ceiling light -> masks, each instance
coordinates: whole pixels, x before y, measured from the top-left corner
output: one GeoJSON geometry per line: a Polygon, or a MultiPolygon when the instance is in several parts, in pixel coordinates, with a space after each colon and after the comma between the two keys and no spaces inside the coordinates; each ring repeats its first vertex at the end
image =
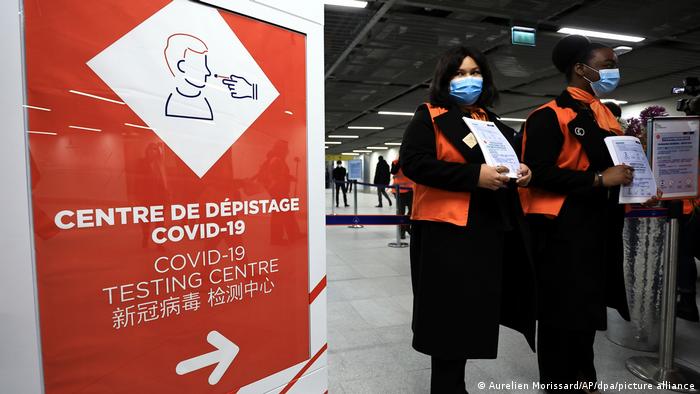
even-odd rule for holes
{"type": "Polygon", "coordinates": [[[348,152],[344,152],[340,154],[343,155],[347,155],[356,156],[360,155],[360,153],[348,152]]]}
{"type": "Polygon", "coordinates": [[[24,107],[30,109],[34,109],[44,111],[51,111],[51,109],[42,107],[27,105],[21,105],[24,107]]]}
{"type": "Polygon", "coordinates": [[[288,110],[285,110],[284,113],[289,115],[293,115],[293,112],[288,110]]]}
{"type": "Polygon", "coordinates": [[[353,152],[360,153],[372,153],[372,151],[370,150],[353,150],[353,152]]]}
{"type": "Polygon", "coordinates": [[[351,139],[355,139],[360,137],[356,135],[328,135],[328,138],[334,138],[351,139]]]}
{"type": "Polygon", "coordinates": [[[33,134],[51,135],[55,136],[58,134],[54,132],[32,131],[27,131],[28,133],[33,134]]]}
{"type": "Polygon", "coordinates": [[[101,129],[93,128],[78,126],[69,125],[68,127],[73,129],[77,129],[89,131],[98,132],[102,131],[101,129]]]}
{"type": "Polygon", "coordinates": [[[382,130],[385,128],[381,126],[349,126],[346,128],[350,129],[365,130],[382,130]]]}
{"type": "Polygon", "coordinates": [[[133,127],[136,128],[147,129],[151,130],[151,128],[146,126],[134,124],[128,123],[124,123],[125,126],[133,127]]]}
{"type": "Polygon", "coordinates": [[[325,149],[329,149],[329,147],[327,146],[325,146],[325,149]]]}
{"type": "Polygon", "coordinates": [[[342,6],[346,7],[359,8],[364,8],[368,5],[366,1],[348,0],[324,0],[324,4],[327,5],[342,6]]]}
{"type": "Polygon", "coordinates": [[[87,93],[79,91],[73,90],[69,90],[70,93],[72,93],[84,96],[101,100],[113,103],[123,105],[127,105],[123,102],[119,101],[87,93]]]}
{"type": "Polygon", "coordinates": [[[527,120],[523,118],[511,118],[503,117],[505,118],[500,118],[498,119],[504,122],[524,122],[527,120]]]}
{"type": "Polygon", "coordinates": [[[415,115],[411,112],[405,112],[385,111],[378,111],[378,114],[381,115],[385,115],[404,116],[412,116],[415,115]]]}
{"type": "Polygon", "coordinates": [[[400,142],[386,142],[385,145],[392,146],[401,146],[402,143],[400,142]]]}
{"type": "Polygon", "coordinates": [[[596,31],[574,28],[562,28],[558,30],[558,33],[567,34],[576,34],[591,37],[622,41],[635,42],[640,42],[646,39],[645,38],[636,36],[625,35],[613,33],[608,33],[596,31]]]}
{"type": "Polygon", "coordinates": [[[386,150],[390,148],[386,146],[382,147],[372,146],[368,146],[367,149],[380,150],[386,150]]]}
{"type": "Polygon", "coordinates": [[[325,141],[325,144],[336,145],[342,144],[342,142],[338,141],[325,141]]]}
{"type": "Polygon", "coordinates": [[[633,50],[633,48],[629,46],[618,46],[612,49],[617,55],[621,55],[629,52],[633,50]]]}
{"type": "Polygon", "coordinates": [[[608,99],[601,99],[600,101],[603,103],[611,102],[616,104],[619,105],[627,104],[629,102],[624,100],[608,99]]]}

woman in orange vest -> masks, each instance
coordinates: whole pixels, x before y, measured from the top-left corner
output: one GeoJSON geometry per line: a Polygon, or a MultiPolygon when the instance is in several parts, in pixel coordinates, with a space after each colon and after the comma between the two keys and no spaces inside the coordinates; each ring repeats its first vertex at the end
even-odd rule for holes
{"type": "Polygon", "coordinates": [[[618,59],[612,48],[591,42],[584,36],[567,36],[554,46],[552,57],[554,65],[567,78],[568,86],[558,97],[534,111],[526,121],[523,138],[523,160],[533,171],[531,187],[523,190],[523,206],[531,226],[538,283],[538,336],[537,351],[541,383],[562,387],[582,382],[590,384],[583,390],[546,390],[558,392],[597,392],[593,347],[596,330],[606,330],[606,306],[616,308],[625,319],[629,320],[624,284],[622,238],[624,207],[618,204],[619,186],[632,182],[633,169],[625,165],[614,166],[604,143],[604,137],[623,134],[615,116],[598,98],[613,91],[619,80],[618,59]]]}
{"type": "Polygon", "coordinates": [[[526,186],[531,176],[528,168],[522,164],[516,180],[509,181],[506,168],[487,166],[476,139],[462,118],[466,117],[493,122],[511,142],[515,132],[485,108],[491,105],[498,95],[484,55],[472,48],[458,47],[448,51],[439,59],[430,88],[430,103],[419,106],[405,132],[400,152],[400,165],[406,176],[415,182],[413,206],[410,258],[413,295],[413,348],[431,357],[431,392],[443,394],[466,393],[464,377],[466,359],[492,359],[497,357],[499,323],[523,332],[531,348],[534,344],[535,322],[535,299],[534,268],[528,256],[525,223],[517,193],[517,185],[526,186]]]}

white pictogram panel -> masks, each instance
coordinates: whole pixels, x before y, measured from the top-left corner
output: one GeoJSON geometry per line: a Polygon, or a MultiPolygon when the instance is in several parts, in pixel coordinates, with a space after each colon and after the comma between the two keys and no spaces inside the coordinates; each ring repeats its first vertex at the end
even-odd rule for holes
{"type": "Polygon", "coordinates": [[[194,172],[201,178],[212,166],[271,104],[280,94],[216,9],[185,1],[175,0],[116,41],[92,59],[87,64],[178,156],[194,172]]]}

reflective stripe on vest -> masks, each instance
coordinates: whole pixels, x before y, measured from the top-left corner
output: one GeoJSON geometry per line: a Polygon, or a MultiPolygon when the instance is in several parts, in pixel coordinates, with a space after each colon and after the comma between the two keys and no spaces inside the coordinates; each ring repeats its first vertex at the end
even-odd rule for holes
{"type": "MultiPolygon", "coordinates": [[[[553,100],[536,109],[550,108],[554,111],[558,120],[564,139],[561,150],[556,163],[559,168],[582,171],[586,171],[590,165],[588,158],[581,144],[568,130],[568,123],[576,117],[577,113],[572,108],[562,108],[558,106],[555,100],[553,100]]],[[[550,216],[557,216],[561,209],[566,198],[566,194],[559,194],[532,187],[527,188],[518,188],[524,214],[544,214],[550,216]]],[[[523,131],[522,150],[523,158],[525,153],[527,136],[526,127],[523,131]]]]}
{"type": "MultiPolygon", "coordinates": [[[[411,219],[416,220],[424,220],[449,223],[461,226],[467,226],[470,196],[470,192],[454,192],[431,187],[416,183],[414,190],[413,207],[411,219]]],[[[447,112],[444,108],[437,107],[427,104],[431,116],[435,137],[436,152],[438,160],[457,163],[466,163],[465,159],[452,145],[435,124],[436,117],[447,112]]]]}

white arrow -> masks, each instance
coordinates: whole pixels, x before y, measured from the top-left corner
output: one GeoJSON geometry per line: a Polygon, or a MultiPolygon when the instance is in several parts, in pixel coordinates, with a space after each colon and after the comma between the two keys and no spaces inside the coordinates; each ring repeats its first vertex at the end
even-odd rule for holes
{"type": "Polygon", "coordinates": [[[217,350],[195,357],[180,362],[176,367],[176,374],[183,375],[217,363],[219,363],[210,375],[208,381],[210,385],[214,385],[218,383],[232,362],[239,352],[239,347],[217,331],[211,331],[207,336],[207,341],[212,345],[217,348],[217,350]]]}

